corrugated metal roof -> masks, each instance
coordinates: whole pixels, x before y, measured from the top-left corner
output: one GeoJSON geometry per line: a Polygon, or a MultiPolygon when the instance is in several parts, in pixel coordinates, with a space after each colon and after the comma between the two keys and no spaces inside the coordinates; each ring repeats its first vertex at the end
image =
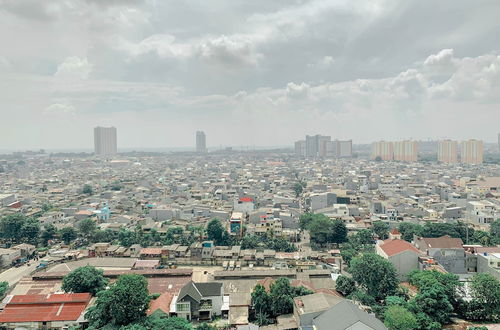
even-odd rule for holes
{"type": "Polygon", "coordinates": [[[77,320],[85,310],[91,298],[90,293],[71,293],[69,294],[30,295],[18,295],[11,298],[0,315],[0,323],[36,322],[63,321],[70,321],[77,320]]]}

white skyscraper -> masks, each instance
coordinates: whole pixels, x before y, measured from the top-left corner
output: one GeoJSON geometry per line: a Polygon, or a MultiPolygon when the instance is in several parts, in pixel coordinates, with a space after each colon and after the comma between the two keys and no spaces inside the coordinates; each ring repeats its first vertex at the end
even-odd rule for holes
{"type": "Polygon", "coordinates": [[[94,127],[94,147],[95,155],[102,156],[108,156],[117,154],[117,131],[115,127],[94,127]]]}
{"type": "Polygon", "coordinates": [[[206,143],[206,137],[204,132],[202,131],[197,131],[196,134],[196,152],[199,153],[205,153],[207,152],[206,143]]]}

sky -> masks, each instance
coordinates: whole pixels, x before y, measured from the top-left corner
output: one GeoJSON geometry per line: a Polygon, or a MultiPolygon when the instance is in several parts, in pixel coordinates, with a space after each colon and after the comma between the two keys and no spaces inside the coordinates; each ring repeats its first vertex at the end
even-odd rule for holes
{"type": "Polygon", "coordinates": [[[423,1],[419,0],[327,0],[296,1],[292,0],[186,0],[182,1],[156,0],[0,0],[0,149],[77,149],[93,147],[93,126],[117,126],[119,148],[169,148],[194,146],[196,130],[205,130],[208,146],[286,146],[310,134],[321,134],[340,139],[352,139],[355,144],[381,140],[453,138],[459,140],[474,138],[494,142],[500,129],[500,1],[468,0],[423,1]]]}

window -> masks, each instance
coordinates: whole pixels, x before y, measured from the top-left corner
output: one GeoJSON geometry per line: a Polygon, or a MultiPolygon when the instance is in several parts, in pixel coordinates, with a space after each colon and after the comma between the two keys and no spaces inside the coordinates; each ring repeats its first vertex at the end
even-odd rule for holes
{"type": "Polygon", "coordinates": [[[177,312],[189,312],[190,310],[190,304],[188,303],[177,303],[177,312]]]}

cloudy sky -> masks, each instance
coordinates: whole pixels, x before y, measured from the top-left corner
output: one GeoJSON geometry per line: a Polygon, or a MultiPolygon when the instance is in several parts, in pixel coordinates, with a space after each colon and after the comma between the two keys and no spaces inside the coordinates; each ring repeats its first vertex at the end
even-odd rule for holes
{"type": "Polygon", "coordinates": [[[354,143],[367,143],[377,139],[478,138],[494,142],[500,128],[500,1],[466,0],[431,1],[413,0],[328,1],[256,0],[141,1],[137,0],[0,0],[0,149],[47,148],[93,148],[92,128],[97,125],[118,127],[119,147],[152,148],[193,146],[197,129],[206,131],[208,145],[287,146],[306,134],[323,134],[342,139],[353,139],[354,143]]]}

